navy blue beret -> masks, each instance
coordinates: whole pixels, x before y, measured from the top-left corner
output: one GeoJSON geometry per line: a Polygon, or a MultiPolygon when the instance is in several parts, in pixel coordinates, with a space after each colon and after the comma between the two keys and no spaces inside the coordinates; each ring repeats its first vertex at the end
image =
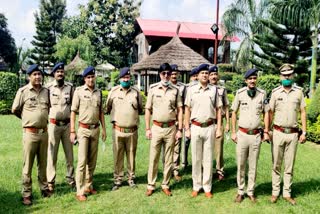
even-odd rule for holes
{"type": "Polygon", "coordinates": [[[171,66],[167,63],[162,63],[164,64],[160,65],[159,72],[166,71],[170,71],[171,73],[172,69],[171,66]]]}
{"type": "Polygon", "coordinates": [[[27,69],[26,73],[29,74],[30,74],[34,71],[41,71],[39,68],[38,64],[34,64],[32,65],[27,69]]]}
{"type": "Polygon", "coordinates": [[[198,71],[198,67],[196,67],[192,69],[190,73],[190,76],[192,76],[199,73],[198,71]]]}
{"type": "Polygon", "coordinates": [[[255,75],[253,76],[257,76],[258,69],[254,68],[253,69],[249,69],[245,74],[244,77],[245,79],[250,78],[248,77],[255,75]]]}
{"type": "Polygon", "coordinates": [[[218,67],[215,65],[209,68],[209,73],[214,72],[218,72],[218,67]]]}
{"type": "Polygon", "coordinates": [[[126,67],[125,67],[121,69],[119,77],[120,78],[124,77],[126,75],[130,75],[130,68],[126,67]]]}
{"type": "Polygon", "coordinates": [[[52,72],[53,75],[58,69],[64,69],[64,63],[60,62],[56,64],[55,64],[54,68],[53,66],[51,73],[52,72]]]}
{"type": "Polygon", "coordinates": [[[171,64],[172,71],[178,71],[178,65],[176,64],[171,64]]]}
{"type": "Polygon", "coordinates": [[[92,66],[90,66],[86,68],[83,72],[82,76],[84,77],[90,74],[95,74],[95,68],[92,66]]]}
{"type": "Polygon", "coordinates": [[[207,70],[208,72],[209,68],[209,64],[202,64],[198,66],[198,73],[203,70],[207,70]]]}

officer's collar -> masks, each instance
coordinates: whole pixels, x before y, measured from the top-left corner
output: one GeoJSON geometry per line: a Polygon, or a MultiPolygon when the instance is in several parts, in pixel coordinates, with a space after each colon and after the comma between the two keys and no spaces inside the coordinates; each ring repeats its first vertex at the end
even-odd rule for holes
{"type": "Polygon", "coordinates": [[[292,85],[291,88],[288,90],[287,90],[284,88],[285,87],[281,85],[281,92],[288,92],[288,93],[292,91],[295,91],[295,89],[292,85]]]}
{"type": "MultiPolygon", "coordinates": [[[[34,89],[35,90],[33,86],[30,81],[27,86],[29,90],[30,90],[34,89]]],[[[41,91],[43,88],[42,84],[39,91],[41,91]]]]}
{"type": "MultiPolygon", "coordinates": [[[[53,83],[53,86],[56,86],[54,87],[59,86],[57,80],[55,79],[53,83]]],[[[66,84],[64,80],[63,86],[67,85],[66,84]]]]}
{"type": "Polygon", "coordinates": [[[209,82],[205,88],[203,88],[201,83],[199,81],[198,83],[198,89],[201,90],[201,89],[205,90],[209,89],[210,85],[209,82]]]}
{"type": "MultiPolygon", "coordinates": [[[[173,84],[169,84],[166,88],[168,89],[168,88],[172,89],[174,87],[173,84]]],[[[161,81],[158,86],[158,88],[164,88],[164,87],[161,83],[161,81]]]]}
{"type": "MultiPolygon", "coordinates": [[[[84,89],[86,90],[90,90],[90,89],[85,83],[84,85],[84,89]]],[[[97,89],[96,84],[93,90],[92,89],[93,92],[97,90],[98,88],[97,89]]]]}

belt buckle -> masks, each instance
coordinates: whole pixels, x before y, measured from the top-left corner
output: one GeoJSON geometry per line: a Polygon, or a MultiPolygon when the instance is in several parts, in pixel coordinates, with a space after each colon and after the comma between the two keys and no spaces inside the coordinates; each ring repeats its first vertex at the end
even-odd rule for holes
{"type": "Polygon", "coordinates": [[[44,133],[44,129],[38,129],[38,134],[40,134],[44,133]]]}
{"type": "Polygon", "coordinates": [[[167,123],[162,123],[162,128],[168,128],[169,126],[169,124],[167,123]]]}
{"type": "Polygon", "coordinates": [[[247,134],[252,135],[254,134],[254,131],[253,130],[249,130],[247,133],[247,134]]]}
{"type": "Polygon", "coordinates": [[[62,121],[57,121],[57,125],[60,126],[64,125],[64,122],[62,121]]]}
{"type": "Polygon", "coordinates": [[[201,124],[202,129],[203,128],[208,127],[208,122],[205,122],[201,124]]]}
{"type": "Polygon", "coordinates": [[[89,125],[89,129],[94,129],[95,127],[95,125],[89,125]]]}
{"type": "Polygon", "coordinates": [[[284,133],[289,134],[291,133],[291,128],[284,128],[284,133]]]}
{"type": "Polygon", "coordinates": [[[123,131],[125,133],[130,133],[130,129],[128,128],[124,128],[123,131]]]}

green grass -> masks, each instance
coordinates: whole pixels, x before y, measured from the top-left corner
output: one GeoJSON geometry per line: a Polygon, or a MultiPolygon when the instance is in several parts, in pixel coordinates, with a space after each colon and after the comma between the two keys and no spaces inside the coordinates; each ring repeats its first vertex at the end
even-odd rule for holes
{"type": "MultiPolygon", "coordinates": [[[[320,154],[320,147],[311,143],[299,145],[295,167],[295,173],[293,187],[293,195],[297,200],[298,206],[292,206],[281,199],[276,205],[269,202],[271,191],[271,156],[269,144],[262,144],[258,168],[256,192],[259,201],[253,205],[247,198],[242,204],[235,204],[233,200],[237,192],[236,183],[235,144],[229,142],[225,144],[225,168],[227,175],[226,180],[221,182],[214,181],[213,186],[214,198],[206,199],[202,193],[196,199],[190,196],[192,189],[191,168],[189,167],[183,176],[183,180],[179,183],[171,182],[173,197],[167,197],[159,190],[162,178],[161,165],[159,172],[156,193],[150,197],[145,197],[149,154],[149,141],[145,140],[143,123],[140,128],[136,171],[138,188],[134,190],[125,185],[119,191],[111,192],[113,172],[113,166],[111,136],[111,125],[106,117],[108,138],[105,152],[103,152],[100,145],[97,166],[94,176],[94,186],[99,191],[97,195],[89,197],[87,202],[81,203],[75,200],[75,192],[68,187],[64,179],[65,173],[64,156],[61,146],[59,152],[57,182],[56,192],[52,198],[46,199],[41,198],[37,181],[37,171],[34,163],[33,176],[33,188],[34,204],[30,207],[24,207],[21,203],[21,179],[22,157],[22,133],[20,120],[12,116],[0,116],[0,213],[129,213],[250,213],[320,213],[320,175],[319,170],[320,154]]],[[[77,157],[77,147],[74,147],[75,157],[77,157]]]]}

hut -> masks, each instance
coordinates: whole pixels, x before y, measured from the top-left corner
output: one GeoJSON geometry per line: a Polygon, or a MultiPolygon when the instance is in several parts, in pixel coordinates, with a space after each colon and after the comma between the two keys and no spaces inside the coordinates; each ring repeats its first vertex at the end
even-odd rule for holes
{"type": "Polygon", "coordinates": [[[78,50],[77,54],[71,62],[66,66],[65,65],[65,70],[67,79],[77,86],[80,85],[81,85],[82,75],[83,70],[88,66],[86,61],[83,60],[80,56],[80,54],[78,50]]]}
{"type": "Polygon", "coordinates": [[[136,76],[137,84],[140,89],[142,88],[147,95],[148,86],[153,83],[159,81],[158,70],[160,65],[166,62],[170,64],[177,64],[182,77],[182,81],[187,82],[189,75],[190,70],[195,67],[202,63],[206,63],[210,64],[210,62],[201,55],[196,52],[189,47],[182,43],[182,42],[178,36],[179,27],[178,26],[177,35],[171,39],[168,43],[162,46],[155,52],[150,55],[145,57],[139,62],[134,64],[131,68],[136,76]]]}

